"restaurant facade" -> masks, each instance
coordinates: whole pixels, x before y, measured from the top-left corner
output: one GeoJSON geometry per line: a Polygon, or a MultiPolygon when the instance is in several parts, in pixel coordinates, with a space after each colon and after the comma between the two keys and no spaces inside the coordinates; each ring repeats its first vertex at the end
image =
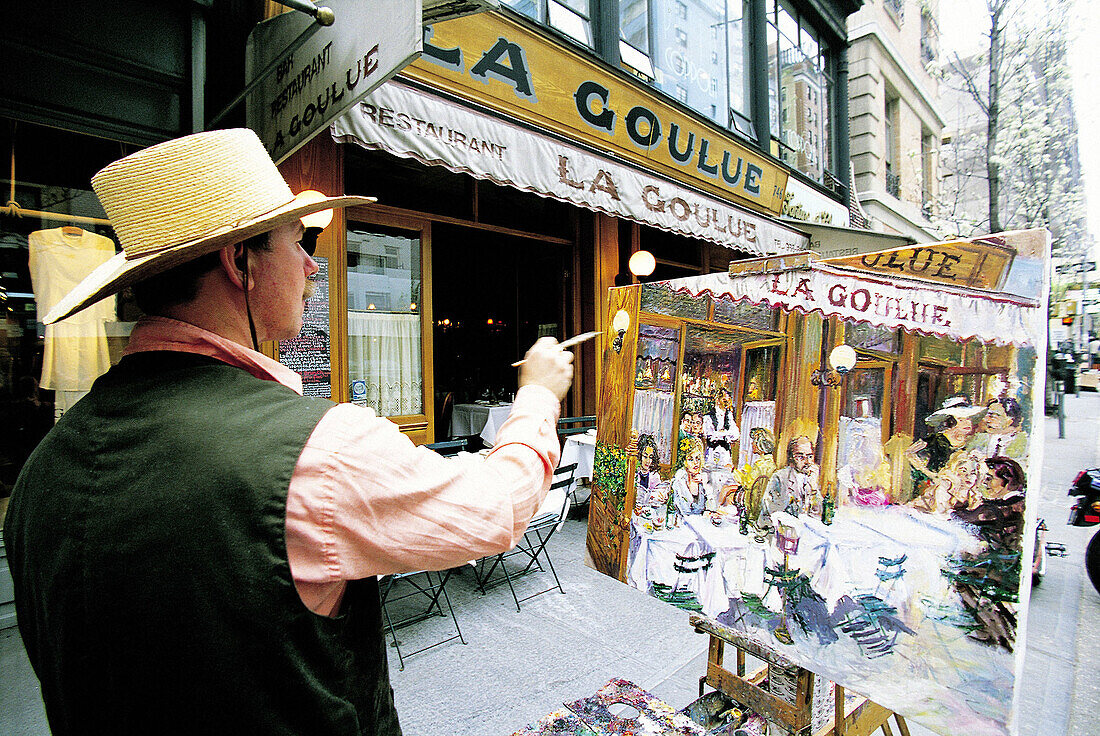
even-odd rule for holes
{"type": "MultiPolygon", "coordinates": [[[[785,212],[848,212],[847,161],[843,82],[844,14],[855,9],[836,4],[698,3],[549,3],[525,3],[425,27],[422,56],[280,165],[292,188],[375,196],[378,204],[350,210],[320,237],[318,252],[330,277],[328,311],[317,313],[317,331],[332,337],[303,347],[320,351],[321,361],[296,352],[318,381],[317,390],[377,407],[418,442],[434,441],[449,435],[449,406],[476,401],[505,401],[515,385],[511,364],[540,335],[561,339],[590,330],[607,331],[604,294],[612,286],[721,271],[734,259],[805,250],[810,238],[785,212]],[[640,250],[652,255],[655,268],[641,277],[631,272],[631,257],[640,250]]],[[[603,337],[578,349],[578,372],[562,415],[594,414],[598,401],[603,337]]],[[[281,346],[280,358],[302,349],[301,344],[281,346]]],[[[847,225],[840,215],[817,223],[847,225]]]]}
{"type": "MultiPolygon", "coordinates": [[[[264,348],[302,372],[307,392],[374,405],[419,443],[448,435],[444,403],[506,399],[514,389],[513,363],[539,335],[562,339],[587,330],[604,330],[607,287],[725,270],[729,260],[804,250],[810,240],[786,212],[847,212],[849,204],[844,18],[859,7],[857,0],[727,0],[719,4],[674,0],[504,0],[498,10],[425,26],[421,57],[280,164],[293,189],[374,195],[378,204],[338,213],[320,238],[317,253],[327,287],[311,304],[306,329],[296,341],[264,348]],[[630,257],[641,250],[654,255],[655,269],[647,276],[631,274],[630,257]]],[[[276,3],[197,0],[187,4],[114,1],[89,10],[82,3],[60,2],[38,9],[0,32],[5,66],[22,71],[0,83],[0,133],[9,161],[0,231],[6,330],[2,356],[2,395],[11,435],[3,442],[2,488],[9,488],[35,442],[120,354],[138,312],[125,293],[89,314],[86,323],[46,329],[40,318],[80,275],[59,270],[57,253],[79,251],[88,271],[119,247],[88,182],[99,167],[152,143],[212,127],[244,125],[244,110],[232,100],[245,87],[245,41],[258,20],[286,11],[276,3]]],[[[562,414],[594,414],[599,395],[601,339],[579,349],[576,381],[562,414]]]]}

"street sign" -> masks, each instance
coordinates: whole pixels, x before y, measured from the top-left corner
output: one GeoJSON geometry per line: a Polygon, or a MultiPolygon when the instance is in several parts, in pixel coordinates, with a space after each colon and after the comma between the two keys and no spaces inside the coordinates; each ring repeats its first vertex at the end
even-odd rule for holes
{"type": "Polygon", "coordinates": [[[335,12],[336,19],[333,25],[321,28],[290,54],[284,54],[287,48],[316,22],[304,13],[284,13],[259,23],[250,34],[246,46],[246,76],[248,81],[278,60],[276,68],[247,96],[246,125],[256,131],[274,160],[283,161],[352,106],[419,56],[422,49],[422,0],[326,0],[324,4],[335,12]]]}

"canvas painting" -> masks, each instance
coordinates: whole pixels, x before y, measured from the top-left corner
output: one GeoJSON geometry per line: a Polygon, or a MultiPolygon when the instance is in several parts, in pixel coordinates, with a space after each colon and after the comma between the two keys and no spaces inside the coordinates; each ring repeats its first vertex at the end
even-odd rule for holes
{"type": "MultiPolygon", "coordinates": [[[[631,322],[619,353],[607,351],[594,491],[589,527],[589,553],[597,568],[668,604],[705,615],[811,670],[943,734],[1012,734],[1015,686],[1031,564],[1033,515],[1027,500],[1039,483],[1044,353],[1044,295],[1008,293],[1014,255],[1027,270],[1043,259],[1045,232],[997,235],[997,273],[967,273],[970,282],[925,278],[911,270],[890,279],[857,263],[790,259],[778,264],[761,261],[724,273],[612,290],[611,312],[625,311],[631,322]]],[[[921,267],[951,252],[949,243],[922,252],[889,256],[921,267]]],[[[979,262],[983,241],[965,243],[970,262],[979,262]]]]}

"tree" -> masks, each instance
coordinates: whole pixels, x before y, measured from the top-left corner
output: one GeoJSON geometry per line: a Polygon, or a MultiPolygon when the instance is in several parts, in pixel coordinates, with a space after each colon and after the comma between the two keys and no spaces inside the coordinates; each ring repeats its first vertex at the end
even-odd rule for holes
{"type": "Polygon", "coordinates": [[[1047,227],[1053,232],[1055,249],[1065,255],[1084,244],[1085,212],[1077,145],[1077,130],[1068,57],[1068,30],[1072,24],[1071,0],[1045,0],[1040,7],[1026,6],[1022,0],[985,0],[990,22],[987,51],[967,58],[953,53],[942,73],[944,100],[953,107],[955,134],[940,161],[945,184],[937,209],[938,224],[948,235],[965,235],[1028,227],[1047,227]]]}

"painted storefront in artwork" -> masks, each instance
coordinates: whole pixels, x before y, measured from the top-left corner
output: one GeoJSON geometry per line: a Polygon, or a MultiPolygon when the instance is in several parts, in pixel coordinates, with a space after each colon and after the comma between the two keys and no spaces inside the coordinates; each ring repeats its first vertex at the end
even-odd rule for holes
{"type": "Polygon", "coordinates": [[[1038,488],[1045,351],[1044,327],[1047,232],[1023,231],[836,260],[794,255],[731,264],[729,272],[610,290],[609,323],[630,325],[607,350],[587,551],[596,568],[672,605],[696,612],[781,651],[792,661],[944,734],[1010,734],[1035,525],[1028,490],[1038,488]]]}

